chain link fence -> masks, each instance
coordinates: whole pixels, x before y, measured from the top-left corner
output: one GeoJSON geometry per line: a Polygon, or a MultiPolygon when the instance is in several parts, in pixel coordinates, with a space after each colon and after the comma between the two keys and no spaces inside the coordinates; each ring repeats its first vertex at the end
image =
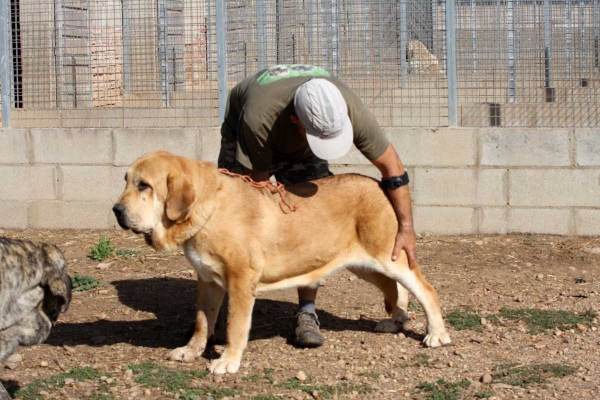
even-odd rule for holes
{"type": "Polygon", "coordinates": [[[2,0],[0,48],[3,125],[16,127],[175,126],[217,126],[222,115],[228,90],[242,79],[272,64],[315,64],[346,80],[373,112],[382,126],[547,126],[598,126],[600,98],[599,68],[600,0],[249,0],[2,0]]]}

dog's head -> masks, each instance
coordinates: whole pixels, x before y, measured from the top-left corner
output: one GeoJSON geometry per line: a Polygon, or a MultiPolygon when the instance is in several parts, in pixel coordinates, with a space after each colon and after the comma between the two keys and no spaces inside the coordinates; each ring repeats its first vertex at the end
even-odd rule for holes
{"type": "Polygon", "coordinates": [[[144,233],[148,240],[158,223],[168,224],[179,223],[188,218],[192,206],[196,199],[196,193],[187,175],[183,159],[175,156],[165,151],[156,151],[142,156],[132,164],[125,177],[126,183],[125,190],[113,208],[114,213],[119,224],[125,230],[131,229],[135,233],[144,233]]]}
{"type": "Polygon", "coordinates": [[[60,313],[66,312],[70,306],[72,284],[71,279],[67,273],[66,266],[66,261],[62,253],[56,246],[46,243],[40,245],[42,253],[44,266],[42,278],[40,283],[44,291],[44,296],[42,306],[44,312],[52,322],[56,321],[60,313]]]}

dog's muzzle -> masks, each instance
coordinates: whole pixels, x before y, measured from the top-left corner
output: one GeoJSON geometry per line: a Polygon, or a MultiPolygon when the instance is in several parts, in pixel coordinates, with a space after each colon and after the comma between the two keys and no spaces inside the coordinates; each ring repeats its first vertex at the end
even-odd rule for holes
{"type": "Polygon", "coordinates": [[[125,211],[125,207],[124,205],[120,203],[116,203],[113,207],[112,209],[115,216],[119,225],[122,229],[127,230],[131,228],[128,225],[125,211]]]}

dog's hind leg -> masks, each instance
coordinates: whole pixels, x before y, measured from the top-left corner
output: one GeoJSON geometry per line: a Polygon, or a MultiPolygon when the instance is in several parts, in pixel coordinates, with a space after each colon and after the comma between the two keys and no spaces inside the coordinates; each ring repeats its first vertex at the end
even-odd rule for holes
{"type": "Polygon", "coordinates": [[[167,356],[171,360],[176,361],[191,362],[201,355],[206,347],[207,341],[214,333],[215,322],[222,302],[225,294],[225,290],[215,282],[205,282],[198,278],[198,295],[195,326],[194,332],[192,337],[186,346],[175,349],[167,356]]]}
{"type": "Polygon", "coordinates": [[[405,259],[402,258],[395,262],[386,261],[385,267],[386,269],[385,273],[392,278],[395,279],[414,295],[424,308],[427,318],[427,334],[423,342],[427,347],[438,347],[450,343],[450,338],[445,328],[442,316],[438,297],[435,290],[425,279],[421,273],[420,269],[416,264],[413,270],[409,269],[405,259]]]}
{"type": "Polygon", "coordinates": [[[384,319],[379,322],[375,328],[375,332],[390,333],[396,333],[402,330],[405,324],[409,319],[408,310],[408,291],[394,280],[378,272],[363,268],[349,268],[349,270],[360,278],[378,287],[384,293],[384,301],[385,309],[392,319],[384,319]]]}

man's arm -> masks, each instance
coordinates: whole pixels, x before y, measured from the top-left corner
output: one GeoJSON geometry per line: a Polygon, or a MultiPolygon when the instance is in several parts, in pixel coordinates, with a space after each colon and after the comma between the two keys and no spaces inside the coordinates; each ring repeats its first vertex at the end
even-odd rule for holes
{"type": "MultiPolygon", "coordinates": [[[[395,261],[402,248],[407,254],[409,265],[412,270],[415,264],[415,254],[416,243],[413,223],[410,194],[408,184],[397,189],[388,191],[390,199],[398,220],[398,232],[396,236],[394,248],[392,254],[392,260],[395,261]]],[[[383,154],[378,158],[371,162],[381,171],[383,179],[404,174],[404,167],[393,146],[390,144],[383,154]]]]}

